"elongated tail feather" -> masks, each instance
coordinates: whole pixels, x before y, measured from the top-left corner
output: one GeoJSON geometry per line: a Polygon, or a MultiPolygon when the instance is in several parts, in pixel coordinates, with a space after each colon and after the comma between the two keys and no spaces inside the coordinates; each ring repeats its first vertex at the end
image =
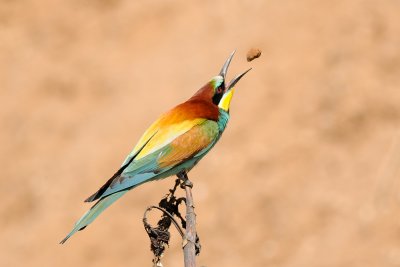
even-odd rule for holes
{"type": "Polygon", "coordinates": [[[88,225],[94,221],[102,212],[117,200],[124,195],[127,191],[121,191],[105,197],[101,199],[88,211],[77,221],[74,227],[70,233],[60,242],[60,244],[64,244],[70,237],[78,231],[83,229],[88,225]]]}

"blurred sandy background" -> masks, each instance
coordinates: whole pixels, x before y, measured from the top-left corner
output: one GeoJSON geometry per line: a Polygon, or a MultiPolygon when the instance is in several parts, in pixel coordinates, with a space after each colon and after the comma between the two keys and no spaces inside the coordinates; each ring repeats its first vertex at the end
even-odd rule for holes
{"type": "MultiPolygon", "coordinates": [[[[2,173],[0,180],[0,266],[151,266],[149,243],[141,222],[144,208],[159,201],[173,183],[173,179],[145,185],[131,192],[109,209],[84,231],[77,234],[64,247],[58,244],[75,222],[91,205],[82,202],[111,176],[146,128],[158,115],[187,98],[219,71],[230,51],[238,49],[228,74],[229,78],[251,66],[253,70],[240,82],[232,104],[230,124],[219,144],[192,172],[199,233],[204,247],[198,261],[199,266],[274,266],[319,267],[400,266],[400,127],[400,1],[394,0],[329,0],[219,1],[133,1],[90,0],[86,1],[2,0],[0,4],[0,163],[2,173]],[[263,49],[263,57],[248,64],[244,55],[251,46],[263,49]]],[[[183,266],[179,238],[175,231],[164,261],[165,266],[183,266]]]]}

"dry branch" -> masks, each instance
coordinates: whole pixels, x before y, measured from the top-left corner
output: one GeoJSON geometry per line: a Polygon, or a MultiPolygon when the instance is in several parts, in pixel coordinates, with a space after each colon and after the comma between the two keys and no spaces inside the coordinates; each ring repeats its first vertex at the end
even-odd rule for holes
{"type": "Polygon", "coordinates": [[[173,189],[170,189],[168,194],[160,201],[158,206],[149,206],[144,213],[143,222],[145,229],[149,236],[151,244],[151,250],[154,255],[153,262],[154,266],[162,266],[161,259],[168,244],[170,239],[170,234],[169,229],[172,222],[182,237],[182,245],[184,253],[184,267],[195,267],[195,256],[200,253],[200,248],[199,239],[196,232],[195,222],[196,216],[194,212],[194,208],[192,192],[191,193],[192,184],[185,173],[182,173],[178,175],[179,179],[176,180],[173,189]],[[147,213],[153,209],[157,209],[164,213],[163,214],[156,227],[152,227],[147,220],[147,213]],[[178,198],[174,195],[179,184],[185,191],[186,197],[184,198],[178,198]],[[179,205],[184,201],[186,204],[186,221],[179,212],[179,205]],[[174,217],[175,216],[180,221],[181,227],[178,222],[174,217]],[[184,234],[182,228],[186,230],[184,234]]]}

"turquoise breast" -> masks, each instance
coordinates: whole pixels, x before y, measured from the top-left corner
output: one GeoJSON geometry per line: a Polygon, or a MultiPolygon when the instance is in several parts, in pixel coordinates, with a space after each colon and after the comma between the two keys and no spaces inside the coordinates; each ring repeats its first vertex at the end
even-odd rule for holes
{"type": "Polygon", "coordinates": [[[230,117],[229,113],[222,109],[219,109],[218,125],[220,133],[222,133],[225,129],[230,117]]]}

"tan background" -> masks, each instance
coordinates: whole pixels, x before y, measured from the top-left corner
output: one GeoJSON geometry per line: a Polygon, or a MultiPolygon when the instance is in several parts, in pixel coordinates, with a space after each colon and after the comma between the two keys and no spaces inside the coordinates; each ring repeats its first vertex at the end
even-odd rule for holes
{"type": "MultiPolygon", "coordinates": [[[[159,114],[187,98],[219,71],[222,64],[232,50],[238,49],[229,73],[229,78],[252,65],[253,69],[240,83],[232,104],[231,121],[220,143],[191,173],[203,250],[198,260],[199,266],[275,266],[318,267],[400,266],[400,131],[400,1],[392,0],[329,0],[219,1],[113,1],[109,0],[69,1],[31,0],[21,1],[2,0],[0,4],[0,164],[0,266],[151,266],[148,240],[141,224],[144,208],[158,201],[172,184],[172,179],[145,185],[131,192],[105,212],[95,223],[76,235],[64,247],[57,244],[90,205],[81,202],[97,189],[117,168],[145,129],[159,114]],[[250,63],[245,61],[245,54],[251,46],[263,49],[263,57],[250,63]]],[[[180,242],[175,231],[171,245],[164,259],[165,266],[183,266],[180,242]]]]}

